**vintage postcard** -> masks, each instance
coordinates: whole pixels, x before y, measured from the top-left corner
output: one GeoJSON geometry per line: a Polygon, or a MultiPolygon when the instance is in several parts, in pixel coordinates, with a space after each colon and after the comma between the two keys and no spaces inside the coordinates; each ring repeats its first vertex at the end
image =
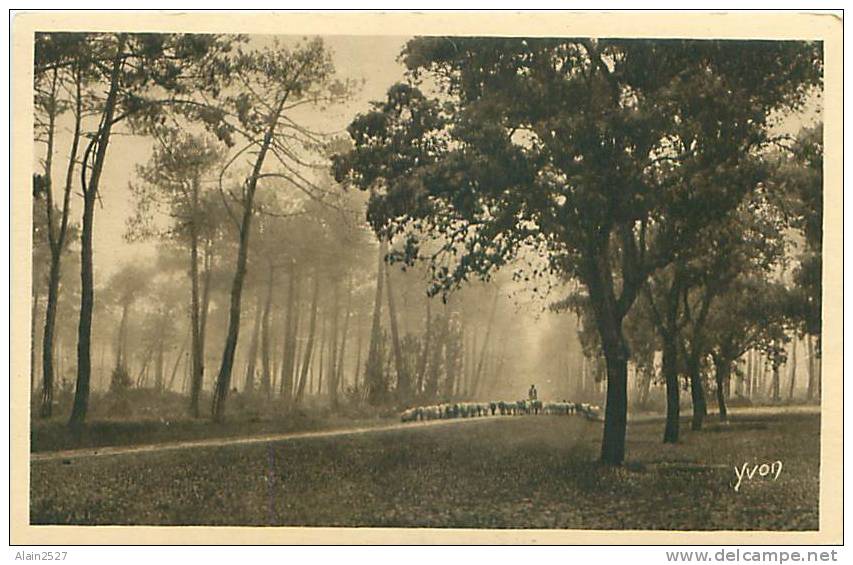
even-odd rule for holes
{"type": "Polygon", "coordinates": [[[842,20],[839,14],[783,12],[324,12],[44,12],[18,12],[12,20],[12,314],[11,419],[12,544],[833,544],[842,542],[842,20]]]}

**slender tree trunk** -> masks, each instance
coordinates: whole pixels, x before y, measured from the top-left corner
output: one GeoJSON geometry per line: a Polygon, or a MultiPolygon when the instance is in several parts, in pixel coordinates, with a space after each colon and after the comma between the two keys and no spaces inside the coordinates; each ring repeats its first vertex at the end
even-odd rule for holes
{"type": "Polygon", "coordinates": [[[753,355],[751,349],[747,354],[747,359],[746,372],[744,386],[744,395],[750,399],[752,395],[752,383],[753,361],[753,355]]]}
{"type": "Polygon", "coordinates": [[[476,398],[476,395],[479,394],[481,383],[483,368],[486,358],[486,353],[491,335],[496,311],[499,294],[496,291],[492,304],[486,328],[484,340],[481,349],[481,354],[475,372],[471,395],[476,398]]]}
{"type": "Polygon", "coordinates": [[[423,390],[424,379],[426,374],[428,357],[431,345],[431,336],[432,332],[431,327],[432,323],[431,308],[431,299],[427,295],[426,302],[426,319],[424,337],[423,347],[420,358],[417,373],[417,380],[415,390],[416,396],[419,396],[423,390]]]}
{"type": "Polygon", "coordinates": [[[163,339],[159,339],[157,345],[157,354],[155,372],[155,389],[159,392],[163,392],[164,384],[164,363],[165,359],[164,354],[165,344],[163,339]]]}
{"type": "Polygon", "coordinates": [[[316,384],[316,395],[320,396],[322,391],[323,379],[325,370],[326,352],[328,332],[328,316],[324,307],[321,317],[321,330],[320,330],[318,347],[319,355],[317,366],[318,378],[316,384]]]}
{"type": "Polygon", "coordinates": [[[398,322],[393,293],[392,281],[390,271],[386,264],[385,271],[389,317],[394,358],[395,370],[397,377],[397,398],[398,402],[407,402],[410,395],[410,383],[409,376],[404,363],[398,328],[398,322]]]}
{"type": "Polygon", "coordinates": [[[790,365],[791,363],[790,374],[790,382],[788,394],[788,399],[789,403],[793,401],[796,382],[797,354],[797,339],[795,335],[792,341],[792,347],[790,365]]]}
{"type": "Polygon", "coordinates": [[[331,408],[336,409],[338,405],[338,341],[340,309],[340,281],[336,279],[331,283],[333,284],[332,293],[333,297],[332,302],[332,306],[330,314],[331,320],[329,347],[328,355],[329,353],[327,376],[327,389],[331,408]]]}
{"type": "Polygon", "coordinates": [[[821,367],[822,359],[819,348],[815,353],[816,353],[814,361],[814,369],[816,377],[816,391],[819,398],[821,397],[822,393],[822,371],[821,367]]]}
{"type": "Polygon", "coordinates": [[[349,324],[349,320],[351,315],[352,283],[352,276],[350,275],[348,279],[346,306],[342,331],[340,339],[340,348],[338,354],[338,359],[336,364],[337,370],[335,376],[335,385],[331,400],[333,408],[337,408],[338,402],[338,392],[342,390],[345,378],[344,373],[344,364],[345,354],[349,324]]]}
{"type": "Polygon", "coordinates": [[[305,347],[304,356],[301,369],[301,373],[295,401],[298,405],[302,400],[310,366],[316,327],[317,316],[320,287],[320,281],[319,274],[315,271],[314,276],[311,309],[308,332],[308,339],[305,347]]]}
{"type": "Polygon", "coordinates": [[[77,117],[75,119],[75,129],[73,138],[64,194],[64,199],[59,231],[51,245],[51,263],[48,282],[48,292],[42,348],[43,396],[40,415],[45,418],[52,416],[53,393],[54,387],[53,344],[59,296],[59,287],[61,275],[61,259],[65,246],[69,208],[69,200],[80,135],[80,96],[78,83],[77,117]]]}
{"type": "MultiPolygon", "coordinates": [[[[199,264],[198,250],[199,240],[197,226],[195,221],[190,221],[190,268],[191,290],[191,318],[190,322],[191,330],[192,370],[189,414],[194,418],[198,418],[200,414],[199,400],[203,381],[203,355],[201,335],[201,313],[199,277],[198,262],[199,264]]],[[[195,182],[192,196],[194,208],[198,210],[198,186],[195,182]]]]}
{"type": "Polygon", "coordinates": [[[267,290],[266,297],[263,308],[261,331],[261,354],[262,368],[260,388],[261,393],[265,398],[269,398],[271,393],[272,367],[271,369],[270,332],[270,316],[271,312],[274,281],[274,270],[270,265],[267,282],[267,290]]]}
{"type": "Polygon", "coordinates": [[[379,248],[375,296],[366,370],[365,371],[365,383],[367,399],[370,404],[376,405],[384,401],[385,394],[380,355],[381,343],[381,310],[384,281],[384,259],[387,252],[387,243],[386,239],[381,239],[379,248]]]}
{"type": "Polygon", "coordinates": [[[127,372],[126,347],[127,339],[126,335],[127,331],[127,322],[130,303],[127,299],[122,305],[122,310],[117,338],[116,339],[115,372],[123,371],[127,372]]]}
{"type": "Polygon", "coordinates": [[[356,344],[356,360],[354,376],[354,390],[359,391],[359,397],[361,397],[361,392],[363,392],[363,379],[359,378],[362,373],[361,361],[362,359],[362,333],[361,328],[357,325],[356,334],[357,341],[356,344]]]}
{"type": "Polygon", "coordinates": [[[774,361],[772,364],[772,376],[771,387],[772,391],[771,396],[773,401],[781,401],[780,378],[780,364],[774,361]]]}
{"type": "Polygon", "coordinates": [[[84,200],[81,231],[81,303],[78,330],[77,355],[77,379],[73,404],[69,424],[71,428],[80,428],[84,424],[88,410],[90,391],[91,367],[91,334],[94,303],[93,254],[93,240],[94,210],[114,119],[119,80],[123,60],[126,37],[121,33],[112,65],[109,91],[104,105],[103,118],[99,130],[84,155],[82,177],[86,176],[86,163],[92,148],[96,148],[94,160],[88,183],[83,183],[83,192],[84,200]]]}
{"type": "Polygon", "coordinates": [[[257,297],[252,335],[250,340],[249,347],[247,354],[247,365],[244,384],[244,393],[251,394],[254,389],[254,378],[256,370],[259,336],[262,317],[263,305],[263,299],[260,293],[257,297]]]}
{"type": "MultiPolygon", "coordinates": [[[[31,399],[35,399],[37,388],[38,373],[37,366],[37,342],[40,295],[36,288],[37,284],[33,284],[34,290],[32,294],[31,319],[31,345],[30,358],[31,364],[30,395],[31,399]]],[[[50,417],[46,416],[42,413],[40,417],[50,417]]]]}
{"type": "Polygon", "coordinates": [[[814,359],[814,350],[813,337],[810,335],[806,335],[807,351],[808,358],[807,363],[808,382],[807,389],[807,400],[811,401],[814,397],[817,389],[816,382],[816,375],[814,359]]]}
{"type": "Polygon", "coordinates": [[[295,367],[296,345],[296,322],[297,310],[296,306],[297,274],[295,267],[293,267],[288,278],[288,288],[286,318],[283,349],[282,371],[280,378],[280,394],[287,407],[292,399],[294,386],[293,379],[295,367]]]}
{"type": "Polygon", "coordinates": [[[237,262],[231,292],[228,327],[222,360],[215,387],[212,410],[213,421],[220,421],[224,418],[226,401],[229,390],[240,325],[242,289],[247,270],[248,253],[252,218],[254,211],[253,201],[264,162],[273,138],[274,130],[287,98],[283,97],[271,118],[258,152],[252,172],[247,181],[244,194],[242,222],[241,220],[237,262]]]}
{"type": "Polygon", "coordinates": [[[434,341],[431,348],[431,357],[425,385],[424,395],[431,400],[436,399],[439,391],[439,381],[441,374],[443,351],[445,346],[446,334],[445,313],[443,312],[432,322],[436,325],[435,330],[434,341]]]}
{"type": "Polygon", "coordinates": [[[175,379],[177,374],[177,370],[181,360],[183,357],[186,346],[186,340],[181,345],[177,355],[176,354],[175,362],[172,369],[167,386],[167,391],[172,391],[173,389],[175,379]]]}

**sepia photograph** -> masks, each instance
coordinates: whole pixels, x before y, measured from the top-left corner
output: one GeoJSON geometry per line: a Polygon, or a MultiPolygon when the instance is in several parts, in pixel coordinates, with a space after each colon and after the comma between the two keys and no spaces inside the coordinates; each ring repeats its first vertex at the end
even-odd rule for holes
{"type": "Polygon", "coordinates": [[[461,529],[475,532],[456,543],[488,543],[511,531],[519,543],[538,543],[524,532],[545,531],[549,543],[574,543],[585,534],[657,533],[686,544],[699,532],[728,536],[785,533],[773,543],[841,541],[841,334],[840,17],[777,12],[780,33],[749,33],[751,14],[661,16],[593,13],[289,14],[81,14],[21,13],[13,27],[13,268],[12,453],[15,527],[31,542],[158,543],[180,527],[203,526],[202,538],[175,543],[240,543],[231,527],[318,534],[319,543],[358,543],[358,533],[381,528],[370,543],[402,543],[408,530],[430,543],[461,529]]]}

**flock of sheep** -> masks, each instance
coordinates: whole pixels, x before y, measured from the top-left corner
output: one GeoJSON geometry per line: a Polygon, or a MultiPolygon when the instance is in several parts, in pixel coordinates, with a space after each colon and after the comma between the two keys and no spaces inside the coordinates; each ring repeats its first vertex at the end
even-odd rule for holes
{"type": "Polygon", "coordinates": [[[401,422],[409,422],[442,419],[465,418],[502,415],[566,415],[579,414],[591,419],[597,420],[601,419],[601,409],[597,406],[585,403],[561,402],[544,402],[540,400],[520,400],[511,402],[499,401],[473,403],[465,402],[413,407],[401,412],[401,422]]]}

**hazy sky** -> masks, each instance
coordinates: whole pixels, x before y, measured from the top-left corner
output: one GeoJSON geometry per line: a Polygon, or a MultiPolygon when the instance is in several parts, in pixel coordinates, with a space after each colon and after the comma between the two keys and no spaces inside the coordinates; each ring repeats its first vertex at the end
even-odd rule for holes
{"type": "MultiPolygon", "coordinates": [[[[129,243],[124,240],[127,218],[131,216],[133,208],[132,196],[127,184],[134,179],[136,165],[145,163],[149,158],[153,141],[149,138],[128,135],[124,132],[117,132],[111,138],[101,184],[102,207],[96,209],[94,228],[94,244],[96,284],[103,283],[118,265],[139,255],[151,253],[154,247],[151,243],[129,243]]],[[[299,121],[304,126],[327,133],[342,132],[357,114],[366,110],[370,101],[383,98],[389,86],[403,77],[403,66],[395,61],[408,37],[394,36],[331,36],[323,38],[332,53],[334,63],[340,77],[366,81],[350,102],[329,109],[321,113],[313,110],[302,112],[299,121]]],[[[71,117],[67,115],[60,125],[62,130],[57,143],[53,175],[62,181],[54,184],[59,187],[64,181],[64,169],[70,142],[71,117]]],[[[71,216],[72,221],[80,222],[80,199],[75,196],[71,216]]],[[[258,44],[271,43],[272,36],[253,36],[251,42],[258,44]]],[[[300,38],[292,36],[278,38],[287,44],[300,38]]],[[[42,155],[43,149],[36,146],[36,155],[42,155]]]]}

